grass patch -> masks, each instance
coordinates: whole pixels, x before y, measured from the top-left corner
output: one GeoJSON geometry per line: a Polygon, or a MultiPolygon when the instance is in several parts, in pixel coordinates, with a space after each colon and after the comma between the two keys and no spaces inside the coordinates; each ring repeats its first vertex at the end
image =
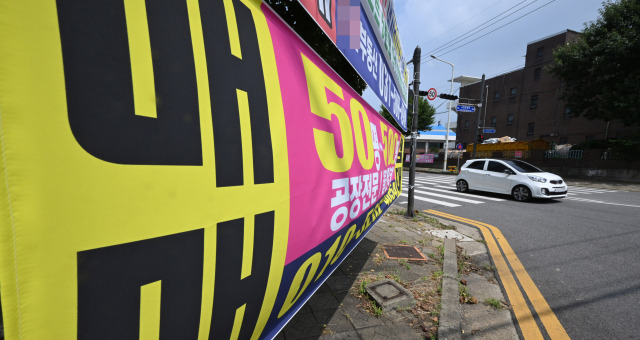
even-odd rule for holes
{"type": "Polygon", "coordinates": [[[502,308],[501,302],[499,300],[492,298],[488,298],[484,300],[484,302],[485,304],[492,307],[497,310],[502,308]]]}

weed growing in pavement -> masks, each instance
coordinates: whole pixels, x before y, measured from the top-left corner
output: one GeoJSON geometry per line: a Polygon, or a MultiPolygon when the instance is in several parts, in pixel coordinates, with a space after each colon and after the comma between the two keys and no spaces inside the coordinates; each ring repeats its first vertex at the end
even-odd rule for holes
{"type": "Polygon", "coordinates": [[[501,309],[502,307],[501,303],[499,300],[492,298],[486,298],[484,302],[485,304],[494,308],[495,309],[501,309]]]}
{"type": "Polygon", "coordinates": [[[398,262],[408,270],[410,270],[410,266],[407,261],[406,259],[398,259],[398,262]]]}
{"type": "Polygon", "coordinates": [[[370,303],[374,316],[379,317],[383,314],[383,311],[381,307],[377,305],[374,301],[370,301],[370,303]]]}
{"type": "Polygon", "coordinates": [[[424,238],[418,241],[419,244],[423,246],[427,246],[428,244],[431,240],[431,238],[427,237],[424,238]]]}
{"type": "Polygon", "coordinates": [[[476,240],[476,241],[485,245],[487,244],[486,240],[482,239],[480,240],[476,240]]]}
{"type": "Polygon", "coordinates": [[[464,261],[464,258],[459,258],[458,261],[458,272],[461,273],[462,273],[468,263],[464,261]]]}
{"type": "Polygon", "coordinates": [[[438,252],[440,256],[439,257],[439,258],[435,260],[438,261],[439,264],[442,264],[444,260],[444,251],[445,249],[444,244],[440,244],[442,245],[437,246],[438,252]]]}
{"type": "Polygon", "coordinates": [[[393,280],[399,284],[403,285],[404,283],[399,276],[400,275],[388,273],[386,276],[387,279],[391,279],[393,280]]]}
{"type": "Polygon", "coordinates": [[[436,280],[440,279],[442,277],[443,273],[443,271],[439,270],[432,273],[432,275],[433,279],[436,280]]]}
{"type": "Polygon", "coordinates": [[[467,286],[463,285],[460,282],[459,285],[459,294],[465,301],[468,297],[472,296],[471,295],[468,290],[467,286]]]}
{"type": "Polygon", "coordinates": [[[369,283],[366,279],[362,281],[359,286],[359,292],[361,295],[365,295],[367,294],[366,289],[366,287],[369,283]]]}
{"type": "Polygon", "coordinates": [[[426,254],[427,256],[428,257],[432,259],[435,259],[435,254],[433,253],[428,253],[426,254]]]}
{"type": "Polygon", "coordinates": [[[439,229],[453,230],[457,229],[453,226],[452,226],[444,224],[437,219],[429,216],[428,215],[424,215],[424,220],[425,218],[426,222],[435,227],[439,229]]]}
{"type": "Polygon", "coordinates": [[[409,243],[408,241],[403,239],[404,240],[400,240],[399,243],[401,244],[408,245],[409,243]]]}
{"type": "Polygon", "coordinates": [[[497,269],[494,267],[496,266],[490,265],[486,265],[486,263],[483,267],[484,269],[488,271],[493,270],[497,269]]]}
{"type": "Polygon", "coordinates": [[[476,297],[472,296],[468,290],[467,286],[463,285],[464,284],[459,283],[459,299],[461,303],[467,303],[476,304],[478,301],[476,297]]]}

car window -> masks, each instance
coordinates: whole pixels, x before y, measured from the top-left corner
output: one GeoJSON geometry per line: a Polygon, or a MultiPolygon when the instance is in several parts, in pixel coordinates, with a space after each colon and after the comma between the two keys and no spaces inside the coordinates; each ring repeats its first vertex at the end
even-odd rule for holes
{"type": "Polygon", "coordinates": [[[509,160],[504,162],[508,164],[511,166],[516,170],[523,173],[529,173],[542,172],[544,171],[528,163],[522,161],[516,160],[509,160]]]}
{"type": "Polygon", "coordinates": [[[467,166],[467,168],[474,169],[483,170],[485,162],[486,161],[475,161],[471,163],[467,166]]]}
{"type": "Polygon", "coordinates": [[[505,169],[508,169],[507,166],[502,163],[495,161],[489,161],[489,163],[487,169],[489,171],[502,173],[505,169]]]}

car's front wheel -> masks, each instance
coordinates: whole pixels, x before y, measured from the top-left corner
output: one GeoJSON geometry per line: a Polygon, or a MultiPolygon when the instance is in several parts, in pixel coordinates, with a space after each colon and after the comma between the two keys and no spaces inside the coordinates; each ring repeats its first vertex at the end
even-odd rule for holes
{"type": "Polygon", "coordinates": [[[469,190],[468,183],[464,180],[458,180],[456,184],[457,191],[460,192],[468,192],[469,190]]]}
{"type": "Polygon", "coordinates": [[[512,195],[515,200],[520,201],[526,201],[530,199],[531,195],[530,189],[525,186],[521,185],[515,187],[512,191],[512,195]]]}

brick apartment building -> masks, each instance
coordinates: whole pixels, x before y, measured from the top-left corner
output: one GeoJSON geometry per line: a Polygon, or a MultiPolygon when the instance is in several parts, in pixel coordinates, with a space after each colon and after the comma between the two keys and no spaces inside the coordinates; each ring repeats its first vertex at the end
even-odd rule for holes
{"type": "MultiPolygon", "coordinates": [[[[527,45],[525,67],[520,69],[485,80],[485,107],[480,108],[480,126],[495,128],[496,134],[484,134],[484,139],[505,136],[515,137],[519,141],[527,141],[542,139],[557,144],[576,144],[592,139],[615,138],[632,131],[634,127],[624,127],[621,123],[587,119],[582,117],[574,117],[570,109],[558,98],[564,85],[546,71],[545,67],[553,62],[553,51],[556,47],[575,41],[581,33],[570,30],[561,33],[532,42],[527,45]]],[[[478,111],[471,113],[458,112],[456,133],[458,142],[465,146],[474,142],[476,123],[478,119],[478,111]]],[[[480,98],[481,83],[477,82],[460,88],[460,104],[466,103],[464,98],[480,98]]]]}

